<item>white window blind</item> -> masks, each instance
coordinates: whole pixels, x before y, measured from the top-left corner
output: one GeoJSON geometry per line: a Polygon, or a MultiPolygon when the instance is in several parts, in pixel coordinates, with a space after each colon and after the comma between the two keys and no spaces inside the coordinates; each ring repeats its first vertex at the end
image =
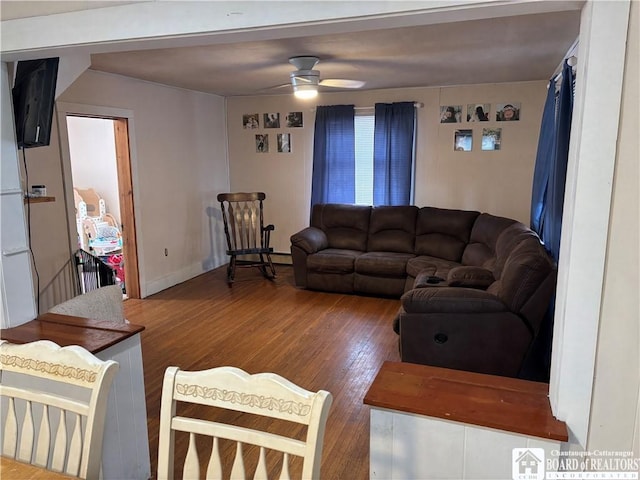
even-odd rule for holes
{"type": "Polygon", "coordinates": [[[373,205],[373,161],[374,139],[374,115],[366,115],[355,115],[355,201],[356,204],[373,205]]]}

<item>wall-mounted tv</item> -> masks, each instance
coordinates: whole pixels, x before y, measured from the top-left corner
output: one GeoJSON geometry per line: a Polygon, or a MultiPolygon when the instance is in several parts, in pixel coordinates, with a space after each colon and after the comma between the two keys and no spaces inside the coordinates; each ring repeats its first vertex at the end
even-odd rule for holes
{"type": "Polygon", "coordinates": [[[29,148],[49,145],[55,95],[59,58],[52,58],[23,61],[19,61],[17,65],[14,86],[12,90],[14,109],[14,115],[18,147],[29,148]]]}

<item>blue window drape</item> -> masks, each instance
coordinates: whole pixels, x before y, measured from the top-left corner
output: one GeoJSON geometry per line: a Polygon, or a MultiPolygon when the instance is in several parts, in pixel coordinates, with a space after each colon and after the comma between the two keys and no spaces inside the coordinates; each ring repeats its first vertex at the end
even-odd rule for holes
{"type": "Polygon", "coordinates": [[[558,260],[559,254],[563,209],[573,106],[573,86],[574,78],[571,66],[565,61],[562,72],[562,78],[559,92],[556,96],[555,81],[550,81],[549,88],[542,121],[532,189],[531,216],[530,220],[532,229],[537,232],[554,259],[558,260]]]}
{"type": "Polygon", "coordinates": [[[373,205],[409,205],[412,201],[412,184],[414,149],[414,138],[416,118],[414,102],[400,102],[389,104],[379,103],[375,105],[373,198],[373,205]]]}
{"type": "Polygon", "coordinates": [[[354,120],[355,110],[353,105],[337,105],[333,106],[317,106],[315,124],[311,202],[312,206],[318,203],[347,203],[351,204],[355,202],[355,135],[354,120]]]}
{"type": "MultiPolygon", "coordinates": [[[[573,105],[573,95],[574,75],[571,67],[565,61],[559,92],[556,94],[556,79],[550,79],[542,120],[532,188],[531,217],[531,228],[538,233],[546,248],[555,260],[559,259],[560,241],[571,126],[573,105]]],[[[539,328],[539,332],[534,340],[519,376],[530,380],[548,382],[551,362],[551,351],[555,302],[555,295],[551,301],[544,318],[539,328]]]]}

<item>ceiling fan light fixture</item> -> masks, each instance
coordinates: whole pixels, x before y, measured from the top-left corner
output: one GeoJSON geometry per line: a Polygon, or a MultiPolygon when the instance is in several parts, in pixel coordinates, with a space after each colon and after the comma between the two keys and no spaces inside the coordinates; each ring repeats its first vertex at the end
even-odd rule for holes
{"type": "Polygon", "coordinates": [[[319,76],[321,72],[314,70],[298,70],[294,72],[291,72],[290,77],[293,88],[294,94],[297,98],[304,99],[308,99],[316,97],[318,93],[319,76]]]}
{"type": "Polygon", "coordinates": [[[313,84],[303,84],[301,85],[294,85],[293,87],[294,91],[294,95],[298,98],[303,99],[308,99],[315,98],[318,93],[318,89],[317,85],[313,84]]]}

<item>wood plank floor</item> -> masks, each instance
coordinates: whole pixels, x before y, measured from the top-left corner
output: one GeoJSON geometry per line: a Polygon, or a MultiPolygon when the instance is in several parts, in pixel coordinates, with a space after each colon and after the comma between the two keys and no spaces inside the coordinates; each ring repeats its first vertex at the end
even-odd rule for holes
{"type": "MultiPolygon", "coordinates": [[[[367,479],[369,472],[369,407],[363,404],[363,398],[384,360],[398,361],[397,335],[392,331],[392,322],[399,306],[399,300],[307,291],[293,287],[292,267],[279,265],[277,269],[278,277],[273,281],[264,280],[256,269],[239,269],[233,287],[227,287],[225,267],[219,268],[142,300],[131,299],[125,302],[125,313],[130,322],[145,326],[142,341],[152,473],[157,472],[157,453],[161,388],[164,370],[172,364],[186,370],[199,370],[225,365],[237,366],[251,373],[273,371],[310,390],[325,389],[332,393],[334,399],[326,429],[322,467],[322,479],[367,479]]],[[[176,441],[176,458],[185,453],[186,438],[176,441]]]]}

